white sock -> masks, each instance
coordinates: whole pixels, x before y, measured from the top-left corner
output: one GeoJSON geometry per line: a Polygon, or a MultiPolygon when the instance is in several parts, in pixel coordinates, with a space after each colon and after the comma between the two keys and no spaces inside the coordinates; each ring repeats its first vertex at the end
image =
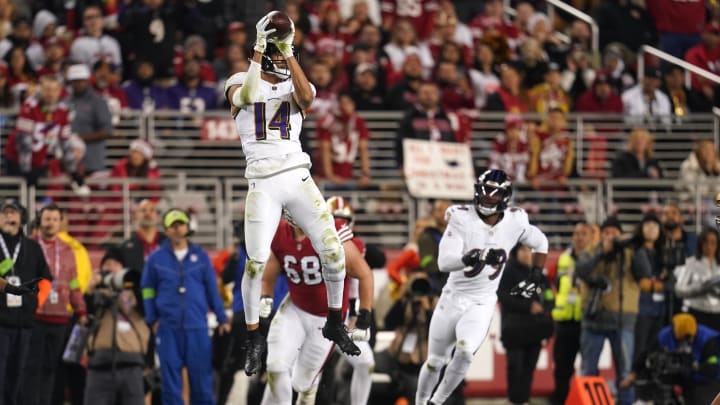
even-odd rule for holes
{"type": "Polygon", "coordinates": [[[465,377],[467,371],[471,363],[471,358],[456,351],[456,353],[448,364],[445,370],[444,376],[437,389],[432,397],[431,401],[436,404],[443,404],[465,377]]]}
{"type": "Polygon", "coordinates": [[[248,259],[246,263],[245,271],[242,278],[241,286],[241,290],[244,307],[245,319],[247,324],[259,324],[259,316],[261,292],[261,280],[262,272],[264,269],[264,263],[259,263],[248,259]],[[249,275],[254,274],[254,276],[249,275]]]}
{"type": "Polygon", "coordinates": [[[350,389],[351,405],[366,405],[368,401],[371,389],[372,382],[371,377],[372,372],[370,367],[366,365],[358,365],[354,367],[352,376],[350,389]]]}
{"type": "Polygon", "coordinates": [[[429,368],[427,361],[422,365],[418,380],[418,385],[415,404],[418,405],[425,405],[429,399],[438,381],[441,367],[437,367],[429,368]]]}

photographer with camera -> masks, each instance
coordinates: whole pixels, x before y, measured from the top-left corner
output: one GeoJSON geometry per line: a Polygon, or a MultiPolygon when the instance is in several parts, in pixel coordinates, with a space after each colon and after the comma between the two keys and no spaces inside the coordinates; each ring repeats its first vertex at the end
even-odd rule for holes
{"type": "Polygon", "coordinates": [[[508,399],[511,404],[524,404],[529,402],[533,376],[542,345],[542,341],[551,337],[554,331],[554,323],[550,313],[554,304],[554,295],[549,281],[546,276],[542,275],[537,289],[529,296],[511,294],[512,289],[521,282],[529,278],[532,262],[532,251],[528,247],[518,244],[511,250],[507,265],[500,282],[497,293],[499,302],[502,310],[501,317],[501,340],[506,350],[507,360],[507,368],[506,373],[508,390],[508,399]]]}
{"type": "MultiPolygon", "coordinates": [[[[583,314],[580,347],[582,359],[581,370],[583,376],[597,376],[599,359],[606,339],[610,341],[618,383],[627,376],[631,369],[634,350],[634,331],[638,313],[640,292],[638,280],[650,276],[650,270],[643,263],[636,260],[629,240],[620,239],[622,232],[621,223],[614,217],[609,217],[601,224],[601,243],[589,253],[584,253],[578,258],[576,266],[577,274],[583,282],[581,286],[581,299],[583,303],[583,314]]],[[[618,400],[619,405],[630,405],[633,401],[632,388],[619,389],[618,400]]]]}
{"type": "Polygon", "coordinates": [[[432,284],[426,272],[420,271],[415,271],[408,274],[409,278],[401,287],[403,294],[394,304],[385,316],[384,323],[386,329],[395,331],[395,336],[387,352],[395,363],[391,374],[397,397],[403,397],[412,402],[415,395],[420,368],[427,358],[429,323],[438,298],[433,293],[432,284]]]}
{"type": "Polygon", "coordinates": [[[691,314],[679,313],[672,318],[672,324],[663,328],[657,336],[656,344],[644,353],[641,354],[633,365],[632,371],[621,383],[621,387],[636,386],[639,399],[652,401],[660,405],[681,403],[690,404],[709,404],[720,389],[720,368],[718,364],[718,355],[720,355],[720,333],[697,322],[691,314]],[[683,402],[675,396],[673,386],[681,385],[683,402]]]}
{"type": "Polygon", "coordinates": [[[150,333],[141,313],[140,298],[139,271],[125,269],[122,257],[122,253],[115,248],[109,248],[101,261],[99,271],[92,276],[88,290],[88,308],[95,316],[87,338],[88,370],[84,401],[86,405],[118,403],[130,405],[143,404],[145,395],[144,382],[144,371],[148,361],[147,356],[150,333]]]}

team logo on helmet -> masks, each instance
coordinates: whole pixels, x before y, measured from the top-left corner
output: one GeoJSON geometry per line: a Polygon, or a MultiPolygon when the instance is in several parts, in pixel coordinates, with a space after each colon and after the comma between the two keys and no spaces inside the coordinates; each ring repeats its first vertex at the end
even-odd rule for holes
{"type": "Polygon", "coordinates": [[[488,216],[504,211],[508,206],[512,193],[512,182],[505,172],[501,170],[487,170],[480,175],[475,185],[475,189],[474,202],[478,211],[481,215],[488,216]]]}

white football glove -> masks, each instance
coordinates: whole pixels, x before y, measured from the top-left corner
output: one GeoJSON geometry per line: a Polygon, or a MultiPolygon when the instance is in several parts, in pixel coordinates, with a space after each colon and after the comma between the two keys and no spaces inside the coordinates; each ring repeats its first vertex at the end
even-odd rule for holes
{"type": "Polygon", "coordinates": [[[352,340],[355,341],[364,341],[366,342],[370,340],[370,338],[371,332],[369,328],[367,329],[363,329],[353,328],[349,333],[352,340]]]}
{"type": "Polygon", "coordinates": [[[365,309],[360,309],[355,323],[355,327],[350,330],[350,336],[352,340],[357,341],[369,341],[371,333],[371,314],[369,310],[365,309]]]}
{"type": "Polygon", "coordinates": [[[264,53],[267,45],[268,34],[269,35],[277,30],[275,28],[267,30],[267,27],[273,14],[278,11],[272,11],[260,19],[256,25],[256,41],[254,46],[254,50],[260,53],[264,53]]]}
{"type": "Polygon", "coordinates": [[[290,32],[283,38],[274,38],[270,39],[270,42],[274,43],[278,49],[286,59],[293,56],[293,49],[292,47],[294,39],[295,31],[294,22],[290,18],[290,32]]]}
{"type": "Polygon", "coordinates": [[[262,318],[267,318],[271,315],[274,301],[272,297],[267,296],[263,296],[260,301],[260,305],[259,316],[262,318]]]}

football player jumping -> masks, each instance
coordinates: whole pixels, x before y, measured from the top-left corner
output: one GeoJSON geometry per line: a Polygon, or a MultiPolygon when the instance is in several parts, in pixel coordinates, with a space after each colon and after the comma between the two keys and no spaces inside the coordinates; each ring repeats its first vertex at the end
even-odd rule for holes
{"type": "Polygon", "coordinates": [[[526,294],[537,285],[547,256],[548,242],[543,232],[529,223],[527,213],[521,208],[507,208],[512,192],[512,182],[502,170],[487,170],[478,179],[475,185],[474,205],[470,206],[455,205],[448,208],[446,215],[448,224],[439,245],[438,267],[442,272],[451,272],[430,322],[428,356],[420,371],[416,396],[416,405],[442,404],[465,376],[474,355],[486,337],[496,305],[497,297],[496,293],[509,252],[519,242],[533,249],[531,277],[512,290],[512,294],[526,294]],[[434,394],[430,397],[438,382],[440,370],[447,364],[445,373],[434,394]],[[455,353],[449,359],[454,347],[455,353]]]}
{"type": "MultiPolygon", "coordinates": [[[[297,404],[314,404],[322,368],[332,349],[332,342],[322,338],[320,330],[328,309],[324,301],[325,289],[319,256],[301,229],[290,220],[281,222],[272,243],[271,253],[262,278],[261,318],[269,316],[273,305],[272,295],[277,278],[283,271],[288,278],[289,293],[279,307],[270,325],[267,339],[268,345],[267,367],[268,377],[262,403],[264,405],[272,404],[289,405],[292,400],[292,389],[298,392],[297,404]]],[[[335,224],[346,253],[348,279],[344,283],[345,290],[342,303],[344,314],[348,308],[349,278],[357,278],[359,282],[360,315],[352,332],[355,339],[369,340],[370,313],[373,297],[373,274],[353,240],[353,233],[344,220],[335,219],[335,224]]],[[[363,350],[362,357],[372,356],[372,350],[363,350]]]]}
{"type": "Polygon", "coordinates": [[[299,138],[303,121],[303,111],[310,107],[316,92],[306,77],[295,56],[293,48],[294,28],[292,24],[289,35],[278,39],[268,38],[276,30],[268,28],[270,20],[277,11],[273,11],[259,20],[253,57],[248,71],[234,74],[225,83],[225,95],[230,104],[246,159],[245,176],[250,183],[245,205],[245,236],[248,257],[242,282],[242,292],[248,335],[245,374],[252,375],[258,371],[266,347],[265,341],[258,331],[259,323],[261,276],[270,255],[270,246],[284,208],[290,212],[299,227],[306,233],[319,257],[323,279],[327,287],[327,320],[322,329],[322,336],[335,342],[342,351],[351,355],[360,355],[360,350],[349,337],[341,316],[342,298],[345,279],[345,253],[324,199],[310,175],[311,158],[302,150],[299,138]]]}

